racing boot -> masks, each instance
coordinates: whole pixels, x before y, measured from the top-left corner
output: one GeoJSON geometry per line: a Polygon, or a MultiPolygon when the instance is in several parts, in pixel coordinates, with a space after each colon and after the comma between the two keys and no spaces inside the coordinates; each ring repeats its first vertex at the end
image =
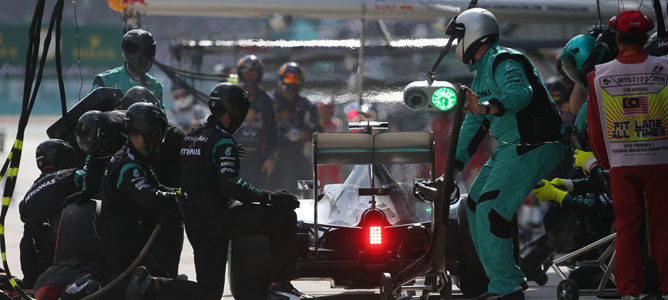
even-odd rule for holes
{"type": "Polygon", "coordinates": [[[476,300],[525,300],[525,296],[524,291],[528,289],[528,284],[525,282],[520,285],[515,287],[515,292],[508,294],[485,293],[476,298],[476,300]]]}
{"type": "Polygon", "coordinates": [[[143,266],[138,266],[132,274],[129,282],[126,289],[125,294],[125,300],[140,300],[144,299],[144,295],[149,291],[153,284],[153,278],[150,274],[148,270],[143,266]]]}
{"type": "Polygon", "coordinates": [[[314,297],[300,292],[288,281],[282,282],[273,284],[269,287],[267,300],[290,300],[311,299],[315,299],[314,297]]]}

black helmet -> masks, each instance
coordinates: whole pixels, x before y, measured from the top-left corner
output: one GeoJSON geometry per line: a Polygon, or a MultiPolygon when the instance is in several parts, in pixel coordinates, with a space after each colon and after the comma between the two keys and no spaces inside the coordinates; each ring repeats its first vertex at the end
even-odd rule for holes
{"type": "Polygon", "coordinates": [[[142,102],[150,103],[159,106],[159,101],[152,91],[145,87],[141,86],[134,86],[127,91],[119,103],[119,109],[123,110],[127,110],[132,104],[142,102]]]}
{"type": "Polygon", "coordinates": [[[112,155],[125,143],[125,138],[122,134],[123,130],[124,116],[120,111],[101,112],[96,110],[85,112],[79,119],[75,128],[75,135],[77,144],[82,151],[88,154],[93,154],[100,157],[112,155]]]}
{"type": "Polygon", "coordinates": [[[101,111],[95,110],[84,113],[79,119],[75,128],[75,135],[78,146],[85,153],[90,154],[95,152],[101,148],[104,133],[102,129],[102,124],[104,115],[101,111]]]}
{"type": "Polygon", "coordinates": [[[134,29],[127,32],[122,38],[122,53],[131,71],[139,75],[143,74],[149,71],[155,58],[156,48],[156,43],[150,32],[142,29],[134,29]]]}
{"type": "Polygon", "coordinates": [[[168,123],[165,113],[156,105],[148,103],[134,103],[128,109],[126,115],[128,119],[127,122],[127,130],[129,134],[139,134],[144,138],[145,148],[148,152],[151,152],[158,148],[165,138],[168,123]]]}
{"type": "Polygon", "coordinates": [[[237,74],[241,82],[245,82],[245,81],[241,73],[250,70],[256,70],[258,73],[257,79],[253,83],[261,81],[263,73],[263,64],[261,60],[257,56],[253,55],[246,55],[239,60],[236,67],[237,74]]]}
{"type": "Polygon", "coordinates": [[[49,139],[39,144],[36,150],[36,160],[38,168],[42,171],[49,169],[59,170],[63,169],[72,168],[76,166],[75,152],[74,148],[64,141],[60,139],[49,139]]]}
{"type": "Polygon", "coordinates": [[[232,134],[242,125],[247,115],[250,104],[248,93],[238,85],[230,83],[218,83],[213,89],[209,97],[209,107],[213,115],[219,115],[227,111],[229,114],[232,121],[230,127],[225,129],[232,134]]]}

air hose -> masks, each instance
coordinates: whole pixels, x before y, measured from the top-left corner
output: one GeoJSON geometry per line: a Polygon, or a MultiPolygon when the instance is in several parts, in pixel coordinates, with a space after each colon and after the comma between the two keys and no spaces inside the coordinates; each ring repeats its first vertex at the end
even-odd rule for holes
{"type": "Polygon", "coordinates": [[[135,260],[131,263],[129,267],[125,269],[122,273],[115,278],[108,284],[99,290],[81,299],[82,300],[92,300],[108,292],[116,286],[133,272],[139,265],[142,261],[148,254],[158,235],[161,230],[163,221],[164,223],[164,217],[155,227],[146,243],[135,260]]]}

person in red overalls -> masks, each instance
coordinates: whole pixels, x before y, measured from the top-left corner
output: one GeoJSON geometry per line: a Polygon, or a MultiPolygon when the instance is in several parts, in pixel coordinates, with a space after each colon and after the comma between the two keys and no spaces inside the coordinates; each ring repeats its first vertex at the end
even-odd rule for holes
{"type": "MultiPolygon", "coordinates": [[[[334,116],[335,108],[335,103],[331,102],[330,103],[318,102],[317,105],[318,111],[320,115],[320,124],[324,131],[325,132],[336,132],[341,131],[342,123],[340,119],[334,116]]],[[[341,183],[341,165],[318,165],[318,176],[320,183],[320,191],[323,191],[325,185],[330,184],[341,183]]]]}
{"type": "MultiPolygon", "coordinates": [[[[668,208],[665,201],[664,189],[668,184],[668,58],[647,56],[642,49],[648,38],[648,33],[654,26],[653,21],[639,11],[630,10],[610,19],[608,27],[616,33],[616,42],[620,50],[616,60],[596,66],[595,70],[588,74],[589,90],[588,115],[588,133],[594,153],[602,167],[610,170],[610,182],[616,220],[617,241],[616,245],[615,278],[616,284],[623,299],[640,299],[643,280],[641,246],[642,214],[646,202],[649,232],[650,252],[656,259],[658,264],[662,299],[668,299],[668,208]]],[[[590,166],[596,159],[592,157],[585,160],[584,166],[590,166]]]]}

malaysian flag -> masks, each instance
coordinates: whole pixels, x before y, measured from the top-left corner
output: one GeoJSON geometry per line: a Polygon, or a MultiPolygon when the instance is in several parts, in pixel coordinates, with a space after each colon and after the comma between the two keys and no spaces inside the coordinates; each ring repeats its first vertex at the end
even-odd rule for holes
{"type": "Polygon", "coordinates": [[[623,110],[623,114],[626,115],[649,114],[648,96],[637,96],[635,97],[626,97],[622,98],[623,110]]]}

